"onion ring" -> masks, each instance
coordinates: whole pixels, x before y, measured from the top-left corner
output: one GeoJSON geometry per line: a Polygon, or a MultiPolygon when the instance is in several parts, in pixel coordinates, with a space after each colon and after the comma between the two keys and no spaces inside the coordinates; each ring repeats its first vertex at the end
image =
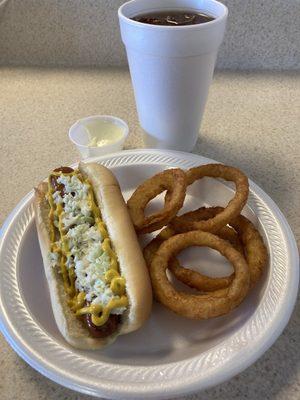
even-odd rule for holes
{"type": "MultiPolygon", "coordinates": [[[[253,224],[245,217],[239,214],[230,224],[234,230],[227,227],[222,228],[217,235],[228,241],[240,252],[244,255],[249,266],[250,273],[251,287],[253,287],[260,278],[267,262],[268,256],[267,251],[262,238],[260,234],[253,224]],[[238,234],[236,238],[235,230],[238,234]]],[[[219,278],[208,277],[197,272],[181,266],[176,258],[172,258],[169,263],[168,267],[177,279],[189,286],[198,290],[207,292],[217,290],[228,286],[233,278],[233,274],[227,277],[219,278]]],[[[175,234],[174,230],[169,227],[161,231],[160,234],[147,245],[144,250],[144,255],[146,262],[149,267],[156,251],[162,242],[175,234]]],[[[206,208],[204,207],[197,210],[184,214],[188,219],[201,220],[213,217],[224,209],[220,207],[216,207],[206,208]]]]}
{"type": "MultiPolygon", "coordinates": [[[[209,292],[228,287],[234,278],[234,274],[224,277],[216,278],[207,276],[186,267],[181,266],[177,258],[174,257],[169,260],[168,268],[178,280],[190,287],[202,291],[209,292]]],[[[169,238],[175,235],[175,231],[168,227],[167,227],[145,247],[143,252],[146,263],[149,269],[156,251],[162,243],[169,238]]],[[[242,245],[235,230],[229,227],[223,227],[218,233],[219,237],[230,242],[234,248],[244,255],[242,245]]]]}
{"type": "Polygon", "coordinates": [[[186,216],[178,216],[173,219],[170,224],[176,232],[182,232],[194,230],[200,230],[215,233],[230,222],[234,218],[238,216],[246,203],[248,197],[249,189],[248,178],[239,170],[233,167],[227,166],[220,164],[208,164],[193,168],[192,168],[186,172],[188,184],[189,185],[202,178],[205,177],[221,178],[227,181],[234,181],[236,188],[235,196],[231,199],[226,208],[212,218],[205,220],[196,221],[187,219],[186,216]]]}
{"type": "MultiPolygon", "coordinates": [[[[236,231],[243,246],[246,260],[249,266],[250,272],[251,287],[253,287],[260,278],[267,263],[268,255],[266,247],[260,234],[253,224],[244,215],[239,215],[229,222],[229,223],[236,231]]],[[[212,218],[216,215],[221,215],[219,214],[225,210],[221,207],[215,207],[207,208],[203,207],[185,214],[184,217],[188,220],[194,220],[198,221],[207,218],[212,218]]]]}
{"type": "Polygon", "coordinates": [[[150,267],[150,274],[155,295],[160,302],[173,311],[178,314],[193,319],[206,319],[220,316],[226,314],[240,304],[248,292],[250,279],[249,268],[243,256],[226,241],[208,232],[196,231],[192,231],[183,234],[179,234],[172,237],[163,242],[156,253],[150,267]],[[170,259],[179,252],[190,246],[207,246],[218,251],[230,261],[234,267],[235,273],[234,277],[228,288],[213,292],[209,294],[189,294],[175,290],[167,278],[166,271],[170,259]]]}
{"type": "Polygon", "coordinates": [[[176,169],[169,169],[157,174],[143,182],[135,191],[127,203],[130,214],[135,228],[138,233],[149,233],[161,228],[169,223],[182,206],[185,198],[187,184],[187,180],[185,172],[178,168],[176,169]],[[144,212],[148,202],[154,198],[165,190],[169,193],[168,200],[165,204],[163,210],[146,217],[144,212]]]}

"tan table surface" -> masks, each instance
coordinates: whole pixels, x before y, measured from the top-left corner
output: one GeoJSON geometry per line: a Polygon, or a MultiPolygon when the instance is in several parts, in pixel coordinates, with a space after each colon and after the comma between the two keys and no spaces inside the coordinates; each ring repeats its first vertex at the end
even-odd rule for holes
{"type": "MultiPolygon", "coordinates": [[[[2,188],[0,206],[0,224],[2,224],[10,211],[25,194],[46,175],[51,168],[78,160],[78,156],[67,137],[68,127],[80,117],[96,114],[110,114],[118,116],[127,121],[131,132],[125,148],[137,148],[142,146],[132,90],[128,72],[122,69],[90,70],[13,69],[1,68],[0,76],[0,184],[2,188]]],[[[293,230],[299,245],[300,239],[300,144],[299,133],[300,111],[300,78],[296,73],[240,73],[218,72],[215,77],[210,92],[199,139],[194,152],[240,168],[272,197],[285,215],[293,230]]],[[[191,399],[221,400],[230,399],[253,399],[257,400],[278,399],[298,400],[300,396],[300,320],[298,305],[287,328],[270,350],[257,362],[238,376],[228,382],[200,394],[187,397],[191,399]]],[[[40,375],[19,358],[0,334],[0,400],[85,399],[91,398],[61,387],[40,375]]]]}

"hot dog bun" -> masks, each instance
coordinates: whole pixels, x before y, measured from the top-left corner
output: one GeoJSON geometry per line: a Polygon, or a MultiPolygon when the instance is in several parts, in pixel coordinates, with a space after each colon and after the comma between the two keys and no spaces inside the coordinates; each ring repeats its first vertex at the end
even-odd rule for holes
{"type": "Polygon", "coordinates": [[[117,331],[111,336],[104,338],[93,338],[80,319],[78,319],[68,305],[68,296],[64,289],[62,277],[57,268],[53,268],[48,257],[51,245],[50,236],[49,204],[46,195],[49,187],[46,182],[41,182],[35,190],[34,207],[36,224],[46,277],[48,283],[53,313],[58,327],[65,340],[74,347],[82,349],[99,349],[113,342],[118,335],[129,333],[141,327],[151,312],[152,298],[151,283],[142,253],[118,183],[113,174],[105,167],[95,163],[79,163],[79,172],[91,183],[93,190],[102,218],[106,225],[109,236],[118,260],[120,272],[126,281],[126,294],[128,298],[129,305],[123,315],[117,331]]]}

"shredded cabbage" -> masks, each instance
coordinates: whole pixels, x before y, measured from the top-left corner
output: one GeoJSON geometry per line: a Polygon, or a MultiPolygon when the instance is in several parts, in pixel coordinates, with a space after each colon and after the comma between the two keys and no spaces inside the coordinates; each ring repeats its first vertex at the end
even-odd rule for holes
{"type": "MultiPolygon", "coordinates": [[[[66,194],[62,197],[57,190],[53,195],[53,199],[56,204],[63,204],[64,210],[62,217],[63,226],[68,229],[66,236],[70,253],[67,259],[66,264],[67,268],[74,267],[77,278],[75,283],[77,290],[86,292],[86,300],[94,304],[101,304],[106,305],[115,296],[106,282],[104,278],[105,273],[110,269],[110,258],[109,254],[103,251],[101,245],[103,239],[98,229],[94,224],[95,223],[91,210],[88,194],[88,185],[84,183],[75,175],[71,176],[63,175],[57,178],[58,183],[63,184],[66,194]]],[[[55,253],[50,253],[51,257],[51,266],[57,264],[57,258],[54,257],[55,253]]],[[[117,308],[111,312],[120,315],[126,308],[117,308]]]]}

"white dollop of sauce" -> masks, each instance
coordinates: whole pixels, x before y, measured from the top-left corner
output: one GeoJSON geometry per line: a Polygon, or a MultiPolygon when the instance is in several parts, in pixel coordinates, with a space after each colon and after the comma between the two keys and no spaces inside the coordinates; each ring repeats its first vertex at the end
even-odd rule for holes
{"type": "Polygon", "coordinates": [[[123,134],[124,128],[110,121],[104,120],[95,120],[89,121],[84,123],[83,125],[88,134],[89,141],[87,145],[90,147],[100,147],[108,145],[118,141],[122,138],[123,134]]]}

